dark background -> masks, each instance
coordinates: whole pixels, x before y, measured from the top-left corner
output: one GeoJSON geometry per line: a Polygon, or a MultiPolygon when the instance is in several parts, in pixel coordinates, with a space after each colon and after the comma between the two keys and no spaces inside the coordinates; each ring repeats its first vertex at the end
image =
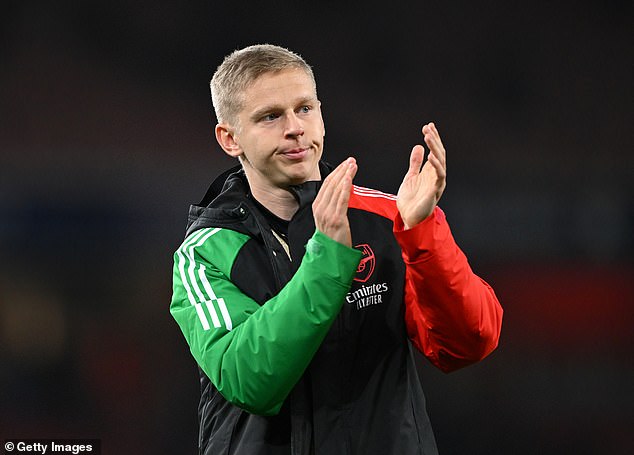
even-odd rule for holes
{"type": "Polygon", "coordinates": [[[211,178],[232,164],[215,143],[208,80],[224,55],[239,47],[264,42],[284,45],[302,54],[315,69],[327,130],[326,155],[333,164],[355,155],[361,167],[355,182],[395,193],[405,171],[411,146],[421,141],[420,126],[435,120],[448,150],[448,185],[441,202],[455,235],[475,270],[493,285],[506,311],[500,348],[480,364],[445,376],[424,360],[420,369],[441,454],[627,454],[634,450],[634,270],[633,251],[634,211],[632,2],[494,3],[417,2],[407,6],[400,3],[280,2],[126,2],[4,2],[0,24],[0,437],[101,437],[105,454],[179,454],[196,453],[197,372],[180,331],[169,315],[172,254],[182,239],[188,205],[201,199],[211,178]]]}

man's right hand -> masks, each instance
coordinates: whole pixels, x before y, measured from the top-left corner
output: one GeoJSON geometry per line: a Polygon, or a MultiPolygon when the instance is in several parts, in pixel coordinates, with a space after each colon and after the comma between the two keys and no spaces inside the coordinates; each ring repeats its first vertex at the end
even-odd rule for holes
{"type": "Polygon", "coordinates": [[[316,229],[336,241],[349,247],[352,243],[349,223],[347,215],[348,204],[352,187],[352,181],[358,169],[355,158],[348,158],[343,162],[329,175],[324,180],[322,186],[315,199],[312,206],[316,229]]]}

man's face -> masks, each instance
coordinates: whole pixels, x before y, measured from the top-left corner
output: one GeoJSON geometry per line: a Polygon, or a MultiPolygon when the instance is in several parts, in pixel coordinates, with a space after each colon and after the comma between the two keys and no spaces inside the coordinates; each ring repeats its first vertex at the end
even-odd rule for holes
{"type": "Polygon", "coordinates": [[[322,154],[325,131],[320,107],[311,78],[301,69],[287,69],[273,73],[266,73],[257,78],[245,91],[243,108],[237,116],[237,127],[234,132],[233,138],[238,148],[233,156],[240,156],[248,179],[251,185],[266,190],[282,188],[320,178],[318,163],[322,154]]]}

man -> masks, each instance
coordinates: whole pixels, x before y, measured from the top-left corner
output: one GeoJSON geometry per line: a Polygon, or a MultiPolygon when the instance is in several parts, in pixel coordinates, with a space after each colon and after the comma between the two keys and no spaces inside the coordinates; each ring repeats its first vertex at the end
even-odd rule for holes
{"type": "Polygon", "coordinates": [[[350,157],[334,169],[321,161],[325,131],[312,70],[300,56],[278,46],[256,45],[231,53],[218,68],[211,82],[212,99],[218,121],[214,135],[225,152],[239,160],[241,166],[221,175],[212,185],[200,205],[191,207],[186,239],[175,254],[174,285],[171,313],[181,328],[200,370],[199,449],[201,454],[364,454],[433,454],[437,452],[412,354],[412,344],[444,372],[481,360],[497,346],[503,313],[492,289],[472,272],[464,255],[455,244],[442,211],[436,207],[445,187],[445,151],[434,123],[426,124],[422,130],[429,154],[425,161],[423,145],[412,148],[409,169],[396,196],[352,185],[358,166],[350,157]]]}

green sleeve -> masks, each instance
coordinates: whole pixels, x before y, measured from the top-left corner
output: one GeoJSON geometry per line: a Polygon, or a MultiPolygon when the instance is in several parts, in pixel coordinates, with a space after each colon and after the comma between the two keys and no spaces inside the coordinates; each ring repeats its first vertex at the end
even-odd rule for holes
{"type": "Polygon", "coordinates": [[[173,295],[170,310],[181,329],[197,362],[223,396],[232,403],[254,414],[273,415],[278,413],[284,401],[307,367],[340,310],[357,268],[361,255],[359,251],[346,247],[317,231],[307,243],[305,255],[297,272],[277,295],[260,305],[239,290],[229,279],[231,267],[241,246],[247,241],[247,237],[230,230],[208,228],[194,233],[186,239],[175,255],[173,295]]]}

